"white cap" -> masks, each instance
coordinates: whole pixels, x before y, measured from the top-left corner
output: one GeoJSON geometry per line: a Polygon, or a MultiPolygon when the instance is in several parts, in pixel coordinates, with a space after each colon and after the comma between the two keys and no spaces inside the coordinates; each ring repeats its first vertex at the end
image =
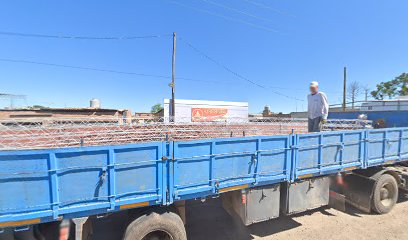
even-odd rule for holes
{"type": "Polygon", "coordinates": [[[310,87],[318,87],[319,85],[320,84],[316,81],[313,81],[310,83],[310,87]]]}

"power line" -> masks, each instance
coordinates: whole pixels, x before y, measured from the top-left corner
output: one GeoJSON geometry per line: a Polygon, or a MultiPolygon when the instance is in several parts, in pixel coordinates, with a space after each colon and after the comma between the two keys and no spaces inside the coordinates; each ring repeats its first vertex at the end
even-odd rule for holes
{"type": "MultiPolygon", "coordinates": [[[[234,71],[208,55],[193,45],[189,42],[179,37],[179,39],[196,52],[225,70],[230,73],[243,80],[249,82],[249,83],[261,88],[267,89],[271,89],[274,87],[265,86],[267,85],[262,85],[248,78],[243,76],[235,71],[234,71]]],[[[300,99],[293,97],[287,95],[273,90],[271,90],[272,93],[288,98],[293,99],[299,101],[305,101],[302,99],[300,99]]]]}
{"type": "Polygon", "coordinates": [[[85,70],[114,73],[121,74],[131,75],[135,75],[147,77],[164,78],[169,79],[167,78],[171,78],[168,76],[160,75],[148,74],[132,72],[119,71],[115,70],[104,69],[89,67],[76,66],[59,64],[41,62],[24,60],[8,59],[4,58],[0,58],[0,61],[5,62],[21,63],[32,64],[49,66],[67,68],[85,70]]]}
{"type": "Polygon", "coordinates": [[[242,76],[236,72],[232,70],[226,66],[222,64],[216,60],[212,58],[211,57],[200,50],[187,41],[181,38],[178,38],[182,41],[188,46],[195,51],[206,58],[210,61],[214,63],[219,66],[225,70],[238,77],[250,83],[259,87],[264,88],[264,86],[257,83],[253,81],[242,76]]]}
{"type": "Polygon", "coordinates": [[[250,0],[242,0],[244,1],[251,4],[256,6],[259,7],[272,11],[279,14],[284,15],[295,18],[296,17],[295,15],[284,12],[275,8],[273,8],[269,6],[262,3],[256,2],[258,1],[250,0]]]}
{"type": "MultiPolygon", "coordinates": [[[[31,64],[58,67],[76,69],[103,72],[113,73],[117,74],[136,75],[140,76],[151,77],[167,79],[171,79],[171,76],[159,75],[148,74],[131,72],[113,70],[88,67],[76,66],[59,64],[42,62],[33,61],[25,60],[10,59],[0,58],[0,61],[5,62],[18,63],[31,64]]],[[[208,80],[198,79],[183,77],[178,77],[177,79],[181,80],[197,82],[218,83],[224,83],[220,81],[214,81],[208,80]]]]}
{"type": "MultiPolygon", "coordinates": [[[[134,75],[148,77],[167,79],[171,79],[171,76],[161,75],[148,74],[132,72],[112,70],[108,69],[104,69],[91,67],[87,67],[68,65],[59,64],[42,62],[33,61],[25,60],[12,59],[0,58],[0,61],[3,62],[19,63],[28,64],[41,65],[46,66],[66,68],[83,70],[103,72],[113,73],[117,74],[134,75]]],[[[196,82],[200,82],[216,84],[225,84],[228,82],[222,81],[209,80],[183,77],[179,77],[176,79],[187,81],[196,82]]],[[[267,88],[285,89],[289,89],[290,88],[286,88],[265,86],[267,88]]]]}
{"type": "Polygon", "coordinates": [[[259,25],[239,19],[215,13],[212,12],[207,10],[191,6],[185,4],[174,0],[166,0],[174,4],[182,6],[190,9],[208,14],[214,16],[222,18],[227,20],[236,22],[244,24],[249,26],[255,28],[270,32],[277,32],[277,30],[267,27],[259,25]]]}
{"type": "Polygon", "coordinates": [[[177,77],[177,80],[183,80],[197,82],[203,82],[207,83],[220,84],[226,84],[229,82],[221,81],[209,80],[199,79],[191,78],[181,77],[177,77]]]}
{"type": "MultiPolygon", "coordinates": [[[[237,82],[231,81],[224,81],[210,80],[191,78],[183,77],[179,77],[176,79],[181,80],[196,82],[202,82],[216,84],[226,84],[231,85],[229,84],[234,84],[237,82]]],[[[285,87],[271,86],[265,86],[266,88],[275,89],[287,90],[294,91],[304,91],[304,89],[294,88],[285,87]]]]}
{"type": "MultiPolygon", "coordinates": [[[[42,62],[33,61],[25,60],[10,59],[0,58],[0,61],[5,62],[17,63],[30,64],[41,65],[46,66],[57,67],[74,69],[85,70],[103,72],[114,73],[116,74],[135,75],[147,77],[150,77],[166,79],[171,79],[171,76],[159,75],[149,74],[130,72],[113,70],[88,67],[76,66],[59,64],[42,62]]],[[[215,84],[221,83],[225,83],[227,82],[207,80],[184,77],[179,77],[176,79],[180,80],[196,82],[214,83],[215,84]]]]}
{"type": "Polygon", "coordinates": [[[274,22],[271,20],[266,18],[260,17],[256,15],[249,13],[246,12],[236,8],[230,7],[226,5],[211,1],[207,0],[201,0],[201,1],[217,6],[228,10],[231,11],[245,15],[256,19],[269,22],[274,22]]]}
{"type": "Polygon", "coordinates": [[[17,37],[26,37],[45,38],[64,39],[85,40],[127,40],[144,39],[148,39],[166,37],[173,36],[170,34],[157,35],[135,36],[120,36],[116,37],[112,36],[97,37],[91,36],[81,36],[59,35],[52,35],[44,34],[28,33],[14,32],[0,31],[0,35],[14,36],[17,37]]]}

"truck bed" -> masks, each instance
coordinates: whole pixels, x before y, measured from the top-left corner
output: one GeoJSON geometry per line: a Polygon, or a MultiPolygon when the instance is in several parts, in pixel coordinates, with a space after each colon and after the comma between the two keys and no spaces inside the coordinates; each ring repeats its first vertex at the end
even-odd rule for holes
{"type": "Polygon", "coordinates": [[[31,150],[8,150],[0,151],[0,180],[2,189],[0,200],[0,227],[16,226],[105,213],[127,209],[155,205],[169,205],[176,201],[210,196],[233,190],[283,182],[294,182],[302,179],[403,161],[408,159],[408,128],[392,128],[390,129],[338,131],[320,133],[209,139],[190,141],[166,141],[119,145],[79,147],[31,150]]]}

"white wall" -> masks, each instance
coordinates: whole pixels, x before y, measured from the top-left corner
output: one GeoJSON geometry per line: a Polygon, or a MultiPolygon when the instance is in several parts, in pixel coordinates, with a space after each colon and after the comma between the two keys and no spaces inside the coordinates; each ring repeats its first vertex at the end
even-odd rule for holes
{"type": "MultiPolygon", "coordinates": [[[[248,121],[248,102],[236,102],[214,101],[192,100],[188,100],[176,99],[175,104],[176,105],[175,118],[176,122],[192,122],[192,108],[222,108],[228,110],[227,117],[227,122],[242,121],[248,121]]],[[[170,100],[165,98],[164,103],[164,117],[170,117],[170,100]]]]}
{"type": "Polygon", "coordinates": [[[361,108],[361,110],[368,111],[407,111],[408,109],[408,101],[406,100],[397,101],[395,100],[388,100],[384,101],[375,101],[362,103],[361,108]]]}

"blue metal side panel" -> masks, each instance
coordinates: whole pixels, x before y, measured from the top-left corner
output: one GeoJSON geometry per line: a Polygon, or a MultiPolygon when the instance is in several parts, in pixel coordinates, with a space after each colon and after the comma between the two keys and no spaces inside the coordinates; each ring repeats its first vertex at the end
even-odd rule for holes
{"type": "Polygon", "coordinates": [[[17,151],[8,151],[0,152],[0,183],[2,189],[0,199],[0,222],[21,220],[33,218],[56,219],[61,216],[83,213],[88,211],[101,213],[120,209],[120,206],[145,202],[152,204],[162,204],[164,190],[163,183],[163,167],[164,163],[161,158],[165,152],[162,148],[166,146],[161,143],[138,144],[121,146],[74,148],[47,150],[17,151]]]}
{"type": "MultiPolygon", "coordinates": [[[[66,214],[91,205],[98,205],[108,203],[108,185],[106,184],[108,159],[108,151],[105,149],[98,150],[75,151],[66,151],[55,153],[55,157],[57,162],[58,167],[57,171],[59,190],[58,192],[60,201],[59,204],[59,214],[66,214]]],[[[94,208],[98,208],[98,206],[93,206],[94,208]]]]}
{"type": "Polygon", "coordinates": [[[400,151],[400,158],[403,160],[408,160],[408,128],[402,128],[401,131],[400,151]]]}
{"type": "Polygon", "coordinates": [[[392,129],[385,129],[367,130],[367,167],[379,165],[386,163],[391,163],[408,159],[408,144],[407,140],[408,136],[408,129],[404,128],[396,128],[392,129]]]}
{"type": "Polygon", "coordinates": [[[146,201],[155,201],[155,203],[161,203],[163,195],[162,196],[163,185],[163,164],[162,157],[165,156],[162,143],[153,143],[151,144],[143,144],[132,147],[119,148],[114,150],[116,162],[115,166],[116,174],[116,201],[118,205],[129,204],[146,201]]]}
{"type": "Polygon", "coordinates": [[[172,172],[173,170],[171,181],[172,196],[175,201],[186,197],[186,195],[200,193],[211,194],[214,190],[214,184],[211,177],[212,171],[212,165],[213,159],[212,154],[212,141],[194,141],[190,142],[175,142],[173,150],[174,158],[172,164],[172,172]]]}
{"type": "Polygon", "coordinates": [[[0,159],[0,184],[1,188],[0,195],[0,222],[25,219],[26,215],[35,218],[48,216],[52,215],[52,199],[51,193],[55,190],[55,185],[51,187],[51,177],[54,173],[50,172],[50,165],[49,154],[45,153],[26,152],[25,154],[21,154],[8,152],[7,154],[1,152],[0,159]]]}
{"type": "Polygon", "coordinates": [[[217,194],[220,189],[243,185],[246,184],[253,185],[278,182],[287,180],[290,176],[290,136],[277,136],[275,137],[253,137],[233,139],[223,139],[181,142],[174,142],[173,181],[173,185],[169,187],[174,191],[172,195],[175,200],[186,199],[208,195],[217,194]]]}
{"type": "Polygon", "coordinates": [[[384,128],[385,127],[389,128],[400,127],[407,127],[408,125],[408,111],[357,111],[355,112],[330,112],[328,117],[330,118],[328,119],[357,119],[360,114],[366,114],[368,120],[373,120],[374,124],[379,120],[384,120],[385,124],[384,128]]]}
{"type": "Polygon", "coordinates": [[[271,182],[286,181],[290,179],[291,171],[291,140],[292,136],[281,136],[277,137],[267,137],[259,139],[259,148],[258,167],[255,172],[256,182],[262,184],[271,182]]]}
{"type": "Polygon", "coordinates": [[[328,174],[350,168],[360,168],[364,167],[364,141],[365,131],[347,131],[345,132],[338,132],[318,133],[297,135],[294,168],[293,180],[297,180],[303,176],[315,176],[328,174]]]}

